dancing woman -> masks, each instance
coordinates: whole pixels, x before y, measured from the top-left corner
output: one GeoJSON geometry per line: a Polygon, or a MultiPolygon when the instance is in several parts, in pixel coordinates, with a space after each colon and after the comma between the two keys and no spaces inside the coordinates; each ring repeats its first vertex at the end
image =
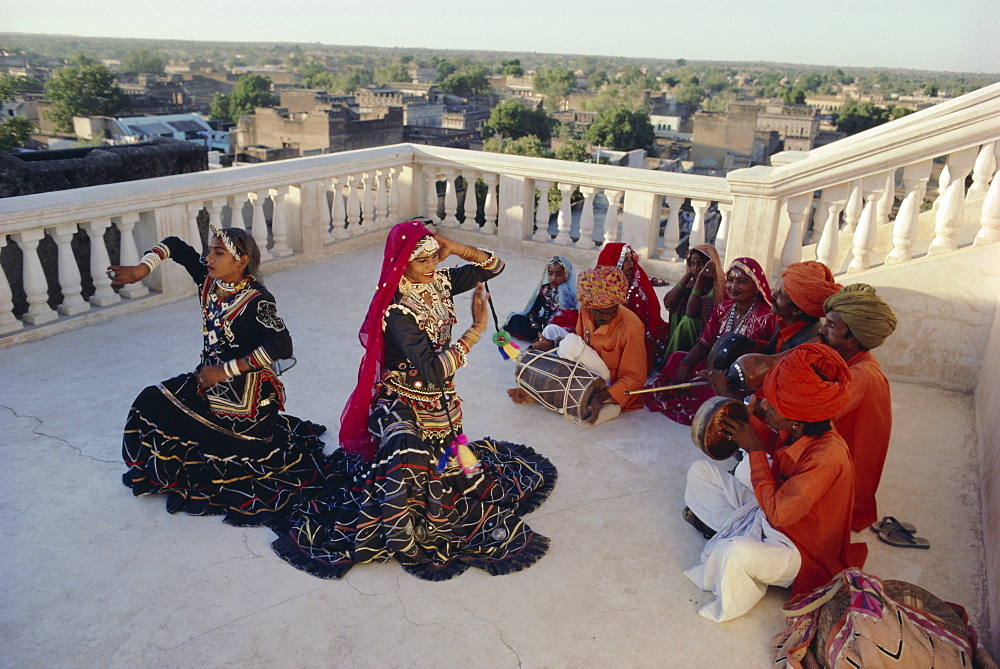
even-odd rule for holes
{"type": "Polygon", "coordinates": [[[328,493],[291,518],[271,546],[292,565],[323,578],[341,578],[354,564],[395,559],[410,573],[427,580],[446,580],[474,565],[496,576],[529,567],[547,551],[548,539],[533,532],[520,518],[544,501],[555,482],[556,471],[549,461],[525,446],[484,439],[466,444],[462,429],[462,406],[453,382],[456,369],[466,365],[469,352],[487,326],[487,295],[480,283],[500,274],[504,265],[494,254],[434,235],[417,220],[396,225],[388,235],[379,282],[359,334],[365,352],[359,367],[358,382],[341,416],[340,449],[333,454],[346,473],[334,483],[328,481],[328,493]],[[452,296],[474,289],[471,327],[455,340],[451,328],[457,323],[452,296]],[[469,262],[457,268],[437,269],[439,262],[453,254],[469,262]]]}
{"type": "Polygon", "coordinates": [[[201,515],[225,515],[225,522],[240,526],[268,524],[323,487],[325,468],[319,436],[326,428],[281,413],[286,395],[276,372],[281,361],[292,359],[292,339],[277,311],[274,298],[256,277],[261,256],[255,241],[246,231],[234,228],[216,229],[213,225],[207,257],[204,261],[192,247],[174,236],[166,239],[144,255],[137,266],[109,266],[108,274],[115,286],[139,282],[168,257],[184,267],[200,289],[204,341],[200,363],[194,372],[185,373],[142,390],[131,407],[124,431],[123,457],[128,468],[122,480],[135,496],[165,493],[167,511],[201,515]]]}

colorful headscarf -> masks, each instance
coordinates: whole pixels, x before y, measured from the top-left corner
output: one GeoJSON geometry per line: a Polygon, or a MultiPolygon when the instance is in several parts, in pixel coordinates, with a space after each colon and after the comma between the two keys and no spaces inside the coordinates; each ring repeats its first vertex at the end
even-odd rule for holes
{"type": "Polygon", "coordinates": [[[835,282],[831,270],[825,265],[816,261],[804,261],[790,264],[782,274],[782,281],[783,289],[793,303],[803,312],[816,318],[822,318],[825,314],[824,303],[826,299],[840,291],[842,286],[835,282]]]}
{"type": "Polygon", "coordinates": [[[712,244],[704,243],[690,247],[685,257],[686,262],[694,251],[699,252],[713,262],[715,269],[715,275],[713,285],[713,305],[716,306],[726,299],[725,286],[725,276],[722,270],[722,264],[717,250],[712,244]]]}
{"type": "Polygon", "coordinates": [[[341,414],[340,445],[346,453],[360,455],[369,461],[374,458],[377,445],[368,428],[371,402],[375,395],[375,387],[384,370],[385,350],[382,327],[382,322],[386,311],[392,303],[401,278],[411,258],[411,254],[421,240],[433,234],[418,219],[398,224],[391,229],[386,240],[382,267],[375,293],[359,332],[359,339],[365,350],[359,366],[357,384],[341,414]]]}
{"type": "Polygon", "coordinates": [[[875,288],[865,283],[855,283],[845,287],[836,294],[827,298],[824,304],[824,311],[833,311],[839,314],[863,347],[867,350],[871,350],[881,345],[889,335],[893,333],[899,321],[889,306],[876,293],[875,288]]]}
{"type": "Polygon", "coordinates": [[[581,306],[601,309],[624,304],[627,297],[628,285],[624,273],[616,267],[599,266],[581,273],[578,282],[578,297],[581,306]]]}
{"type": "Polygon", "coordinates": [[[771,292],[768,281],[761,267],[757,261],[749,257],[741,257],[734,260],[727,269],[727,273],[734,268],[741,270],[750,277],[757,287],[757,298],[763,301],[768,307],[772,307],[771,296],[771,292]]]}
{"type": "Polygon", "coordinates": [[[571,262],[565,257],[557,255],[550,259],[543,270],[542,277],[531,294],[525,307],[521,312],[515,312],[519,315],[526,316],[531,310],[534,305],[542,286],[548,282],[548,270],[554,264],[559,264],[565,269],[566,281],[558,287],[558,300],[561,308],[574,310],[578,309],[577,292],[577,278],[571,262]]]}
{"type": "Polygon", "coordinates": [[[615,242],[606,244],[599,255],[597,263],[598,267],[605,266],[616,267],[621,270],[626,257],[631,257],[634,270],[633,278],[628,288],[640,290],[645,296],[648,306],[648,313],[646,326],[647,332],[654,333],[665,332],[667,327],[661,316],[660,309],[661,302],[652,285],[647,275],[639,263],[639,256],[629,245],[615,242]]]}
{"type": "Polygon", "coordinates": [[[764,395],[773,408],[784,417],[792,421],[815,422],[831,419],[839,414],[850,399],[849,390],[851,379],[849,368],[840,354],[824,344],[803,344],[792,349],[765,377],[763,384],[764,395]]]}

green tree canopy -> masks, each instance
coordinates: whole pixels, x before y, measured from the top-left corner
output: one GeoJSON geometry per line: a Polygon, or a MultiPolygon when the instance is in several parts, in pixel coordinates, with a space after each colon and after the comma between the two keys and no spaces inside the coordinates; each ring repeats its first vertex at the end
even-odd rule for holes
{"type": "Polygon", "coordinates": [[[408,82],[410,78],[408,66],[401,62],[397,62],[385,67],[376,69],[374,74],[375,78],[379,83],[398,82],[408,82]]]}
{"type": "Polygon", "coordinates": [[[632,109],[625,106],[617,106],[598,113],[594,123],[586,130],[585,138],[593,144],[621,151],[628,151],[641,148],[646,149],[652,146],[655,141],[655,133],[648,114],[645,110],[632,109]]]}
{"type": "Polygon", "coordinates": [[[553,129],[558,125],[558,121],[550,117],[542,110],[533,110],[526,107],[514,99],[509,99],[494,107],[483,131],[484,138],[497,136],[508,139],[517,139],[531,135],[546,144],[550,141],[553,129]]]}
{"type": "Polygon", "coordinates": [[[160,55],[145,49],[138,49],[129,52],[122,60],[121,67],[121,71],[126,73],[149,74],[164,74],[165,60],[160,55]]]}
{"type": "Polygon", "coordinates": [[[0,103],[13,98],[16,95],[26,93],[40,93],[44,91],[44,84],[33,78],[22,76],[6,75],[0,76],[0,103]]]}
{"type": "Polygon", "coordinates": [[[797,87],[789,88],[784,91],[780,97],[787,104],[804,104],[806,99],[806,95],[805,91],[797,87]]]}
{"type": "Polygon", "coordinates": [[[52,102],[52,106],[46,113],[47,117],[54,122],[56,129],[63,132],[73,132],[72,120],[73,116],[114,115],[129,108],[129,101],[126,95],[117,85],[113,74],[104,66],[96,64],[87,64],[66,67],[58,71],[46,85],[46,97],[52,102]]]}
{"type": "Polygon", "coordinates": [[[22,117],[10,117],[0,123],[0,151],[11,152],[22,146],[30,139],[31,135],[35,130],[34,124],[22,117]]]}
{"type": "Polygon", "coordinates": [[[486,140],[483,145],[483,151],[515,155],[548,158],[552,155],[539,138],[533,135],[528,135],[515,139],[510,139],[498,136],[492,137],[486,140]]]}
{"type": "Polygon", "coordinates": [[[440,90],[447,94],[465,97],[488,92],[491,88],[484,68],[478,67],[466,72],[451,74],[439,84],[440,90]]]}
{"type": "Polygon", "coordinates": [[[555,97],[566,97],[572,92],[575,82],[575,75],[567,69],[556,67],[539,69],[534,75],[533,80],[533,90],[538,93],[546,96],[555,97]]]}
{"type": "Polygon", "coordinates": [[[518,76],[522,76],[524,72],[519,59],[507,59],[500,62],[499,74],[518,76]]]}
{"type": "Polygon", "coordinates": [[[686,81],[676,88],[675,93],[678,102],[691,105],[692,109],[697,109],[700,105],[702,100],[705,96],[705,91],[698,85],[686,81]]]}
{"type": "Polygon", "coordinates": [[[913,112],[910,109],[889,104],[885,109],[870,102],[859,102],[852,100],[843,106],[835,121],[835,125],[839,131],[844,132],[849,136],[872,128],[913,112]]]}
{"type": "Polygon", "coordinates": [[[278,98],[271,93],[271,82],[269,78],[259,75],[249,74],[240,78],[229,95],[224,95],[216,93],[211,104],[210,119],[237,121],[239,116],[254,113],[255,107],[271,107],[278,104],[278,98]]]}
{"type": "Polygon", "coordinates": [[[589,162],[593,159],[591,154],[583,143],[575,140],[569,140],[562,145],[555,153],[555,158],[562,160],[577,162],[589,162]]]}

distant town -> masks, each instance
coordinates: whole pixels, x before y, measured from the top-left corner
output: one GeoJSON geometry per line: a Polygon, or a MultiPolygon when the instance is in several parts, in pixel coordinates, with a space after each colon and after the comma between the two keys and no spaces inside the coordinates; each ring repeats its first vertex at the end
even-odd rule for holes
{"type": "Polygon", "coordinates": [[[716,176],[754,165],[765,165],[779,151],[806,151],[998,81],[1000,75],[755,63],[628,59],[591,56],[325,46],[317,44],[253,44],[110,39],[0,33],[0,168],[5,178],[4,197],[92,183],[30,177],[32,162],[79,157],[86,148],[141,146],[172,160],[146,161],[147,170],[133,171],[124,179],[287,159],[405,142],[716,176]]]}

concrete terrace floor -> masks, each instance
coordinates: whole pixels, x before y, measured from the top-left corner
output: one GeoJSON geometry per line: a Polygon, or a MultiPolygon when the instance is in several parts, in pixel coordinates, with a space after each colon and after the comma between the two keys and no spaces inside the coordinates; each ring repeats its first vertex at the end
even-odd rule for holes
{"type": "MultiPolygon", "coordinates": [[[[396,563],[356,566],[343,581],[322,580],[294,569],[272,554],[268,528],[231,528],[215,517],[170,516],[159,498],[135,499],[121,484],[120,438],[128,406],[142,387],[195,367],[201,343],[198,307],[193,298],[0,351],[0,574],[0,665],[7,667],[243,666],[472,667],[701,666],[720,661],[726,666],[768,667],[770,637],[784,627],[780,608],[789,591],[775,588],[746,616],[721,625],[700,618],[696,611],[712,598],[683,577],[682,570],[695,564],[705,541],[680,518],[686,468],[702,455],[691,443],[689,429],[643,409],[586,432],[539,406],[513,406],[503,391],[512,384],[513,362],[504,362],[485,338],[457,378],[465,402],[466,433],[531,444],[552,459],[560,473],[551,499],[527,518],[532,528],[552,539],[550,552],[529,570],[498,578],[474,569],[446,583],[425,582],[406,574],[396,563]]],[[[866,570],[884,578],[907,579],[967,608],[977,629],[986,633],[985,579],[971,398],[960,394],[894,383],[894,437],[879,497],[881,512],[914,522],[931,550],[890,548],[868,530],[854,536],[871,546],[866,570]]],[[[334,436],[341,408],[354,383],[360,350],[356,335],[381,263],[381,245],[264,277],[295,339],[297,366],[285,375],[289,413],[327,424],[334,436]]],[[[542,270],[540,260],[506,254],[507,270],[492,286],[499,316],[521,308],[542,270]]],[[[468,322],[469,298],[459,297],[460,331],[468,322]]]]}

